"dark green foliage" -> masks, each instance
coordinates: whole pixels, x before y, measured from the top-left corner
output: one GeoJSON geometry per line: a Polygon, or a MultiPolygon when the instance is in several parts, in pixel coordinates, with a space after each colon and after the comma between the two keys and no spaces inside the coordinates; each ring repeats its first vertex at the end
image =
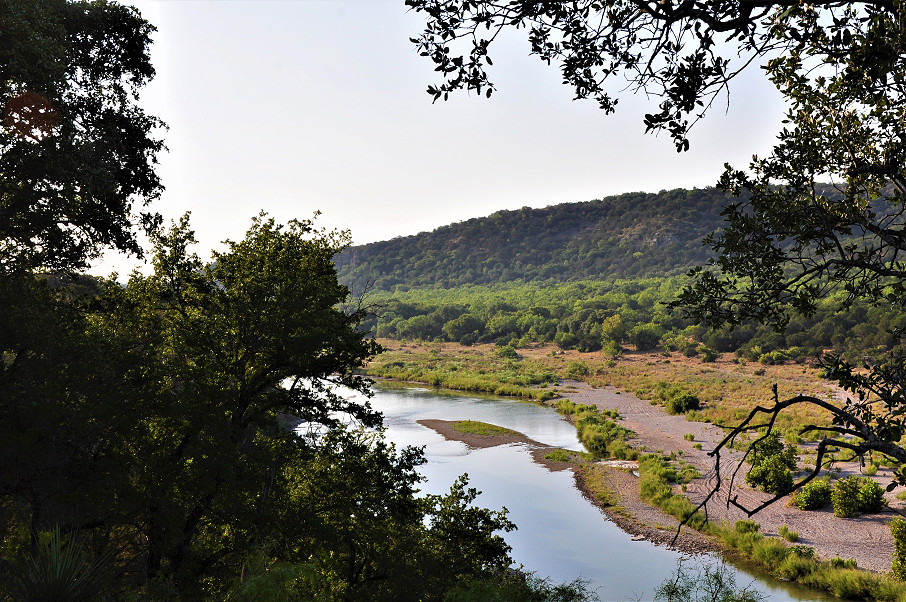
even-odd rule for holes
{"type": "Polygon", "coordinates": [[[659,381],[656,386],[652,396],[654,400],[663,405],[669,414],[683,414],[691,410],[696,410],[700,408],[700,400],[696,396],[680,385],[659,381]]]}
{"type": "Polygon", "coordinates": [[[57,0],[10,0],[0,3],[0,28],[4,41],[0,50],[0,105],[4,113],[0,137],[0,271],[49,269],[66,271],[82,269],[104,249],[110,247],[139,254],[140,250],[133,231],[134,220],[151,226],[156,218],[133,214],[133,204],[150,202],[162,189],[153,168],[162,143],[150,134],[161,122],[144,114],[135,101],[139,90],[154,74],[148,54],[153,28],[133,9],[112,3],[57,0]]]}
{"type": "Polygon", "coordinates": [[[598,596],[589,590],[587,584],[579,579],[569,583],[553,584],[546,580],[519,571],[512,573],[504,573],[479,579],[470,579],[452,589],[444,598],[444,602],[513,602],[517,601],[534,602],[577,602],[599,600],[598,596]]]}
{"type": "Polygon", "coordinates": [[[906,520],[896,515],[891,521],[890,526],[891,534],[893,537],[895,549],[891,567],[891,571],[894,576],[901,580],[906,581],[906,520]]]}
{"type": "MultiPolygon", "coordinates": [[[[381,423],[363,396],[350,396],[345,388],[367,393],[367,383],[354,370],[379,349],[359,328],[361,313],[340,310],[348,291],[337,282],[331,257],[344,242],[343,236],[316,233],[307,221],[283,226],[261,217],[242,241],[231,243],[206,266],[187,250],[193,239],[186,220],[155,236],[154,272],[146,277],[136,273],[125,286],[106,282],[89,305],[72,298],[67,288],[50,288],[45,280],[23,275],[0,277],[0,297],[6,302],[2,322],[0,487],[2,554],[21,567],[20,587],[45,587],[48,566],[71,566],[59,584],[74,583],[109,551],[112,575],[126,575],[112,584],[113,595],[191,599],[282,599],[303,598],[436,599],[464,578],[488,579],[509,567],[508,547],[499,534],[514,528],[504,514],[474,506],[476,492],[461,479],[445,496],[415,496],[423,455],[416,449],[395,450],[379,436],[341,427],[349,419],[373,428],[381,423]],[[87,545],[57,545],[52,555],[30,547],[29,529],[48,530],[56,525],[68,532],[80,526],[87,545]],[[312,427],[305,437],[287,427],[298,420],[312,427]]],[[[86,599],[98,599],[98,588],[91,584],[86,599]]]]}
{"type": "Polygon", "coordinates": [[[867,477],[863,477],[859,489],[858,499],[860,511],[867,513],[876,513],[881,511],[886,504],[884,496],[884,489],[874,480],[867,477]]]}
{"type": "Polygon", "coordinates": [[[62,600],[77,602],[90,602],[102,599],[109,593],[111,579],[109,563],[109,557],[104,556],[92,559],[82,540],[75,535],[64,537],[58,527],[46,533],[40,534],[37,548],[13,577],[13,583],[10,592],[15,599],[31,602],[48,602],[62,600]]]}
{"type": "Polygon", "coordinates": [[[776,433],[772,432],[760,440],[753,443],[750,455],[750,462],[752,467],[746,475],[746,483],[753,487],[757,487],[768,493],[777,494],[787,492],[792,488],[793,482],[791,471],[796,468],[795,450],[790,446],[783,444],[776,433]]]}
{"type": "Polygon", "coordinates": [[[676,275],[707,260],[699,240],[720,225],[720,213],[729,198],[711,188],[692,190],[673,190],[654,194],[632,193],[590,202],[562,204],[546,208],[505,211],[443,227],[431,232],[351,248],[336,256],[339,279],[354,291],[363,290],[372,280],[376,290],[392,291],[397,287],[432,287],[449,288],[467,285],[489,285],[513,281],[561,282],[589,279],[642,277],[676,275]]]}
{"type": "Polygon", "coordinates": [[[640,351],[647,351],[656,347],[664,333],[664,328],[656,324],[647,323],[649,324],[638,324],[629,330],[627,334],[627,340],[634,345],[640,351]]]}
{"type": "Polygon", "coordinates": [[[825,478],[811,481],[795,492],[792,497],[792,502],[799,510],[812,510],[819,509],[827,505],[831,502],[831,493],[832,489],[830,484],[825,478]]]}
{"type": "Polygon", "coordinates": [[[622,459],[633,453],[624,446],[625,439],[632,437],[632,432],[620,426],[606,415],[598,414],[596,410],[581,412],[576,423],[577,434],[579,439],[588,451],[597,456],[602,457],[613,455],[622,459]]]}
{"type": "Polygon", "coordinates": [[[850,476],[839,480],[834,484],[831,496],[833,507],[833,513],[835,517],[845,518],[853,516],[859,512],[861,508],[860,503],[860,496],[861,484],[859,478],[854,476],[850,476]]]}
{"type": "Polygon", "coordinates": [[[665,404],[665,408],[669,414],[684,414],[689,411],[699,409],[700,403],[698,397],[691,393],[687,392],[680,392],[670,397],[665,404]]]}

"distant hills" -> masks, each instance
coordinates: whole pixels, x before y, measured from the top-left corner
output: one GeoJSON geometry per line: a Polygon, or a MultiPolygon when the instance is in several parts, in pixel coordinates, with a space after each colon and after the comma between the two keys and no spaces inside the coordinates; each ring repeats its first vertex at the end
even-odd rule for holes
{"type": "Polygon", "coordinates": [[[562,204],[539,209],[523,208],[445,226],[429,232],[349,248],[335,258],[340,281],[358,293],[368,284],[378,290],[418,287],[450,288],[465,285],[485,285],[518,280],[555,283],[585,279],[632,278],[675,275],[707,261],[709,250],[701,245],[702,238],[722,225],[721,211],[731,199],[724,192],[711,188],[687,190],[679,189],[657,193],[629,193],[593,201],[562,204]]]}

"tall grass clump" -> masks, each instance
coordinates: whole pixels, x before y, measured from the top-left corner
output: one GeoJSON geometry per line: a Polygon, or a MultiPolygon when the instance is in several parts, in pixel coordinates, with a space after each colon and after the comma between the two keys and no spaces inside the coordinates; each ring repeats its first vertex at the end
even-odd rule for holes
{"type": "Polygon", "coordinates": [[[610,455],[623,459],[635,457],[636,452],[627,447],[625,443],[626,439],[631,437],[633,433],[617,424],[607,416],[591,412],[584,412],[576,422],[577,436],[588,451],[596,456],[603,457],[610,455]]]}
{"type": "Polygon", "coordinates": [[[695,530],[707,531],[707,520],[703,514],[695,511],[695,506],[685,496],[675,495],[671,484],[684,482],[683,473],[679,473],[669,462],[659,455],[646,455],[639,461],[640,483],[640,497],[648,503],[658,507],[679,520],[688,520],[687,525],[695,530]]]}
{"type": "Polygon", "coordinates": [[[893,518],[890,524],[890,528],[894,541],[895,548],[891,568],[891,573],[897,578],[906,582],[906,520],[898,516],[893,518]]]}
{"type": "Polygon", "coordinates": [[[58,527],[47,533],[42,533],[35,550],[28,558],[22,570],[13,577],[11,586],[13,599],[33,601],[54,601],[58,600],[77,601],[101,600],[105,598],[108,584],[107,563],[105,558],[90,560],[88,551],[78,536],[63,537],[58,527]]]}

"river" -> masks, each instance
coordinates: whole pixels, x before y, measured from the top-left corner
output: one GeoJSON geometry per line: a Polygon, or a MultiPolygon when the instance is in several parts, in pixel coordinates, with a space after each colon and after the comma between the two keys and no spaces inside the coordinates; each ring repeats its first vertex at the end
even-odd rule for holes
{"type": "MultiPolygon", "coordinates": [[[[445,493],[460,474],[468,473],[471,485],[483,492],[475,503],[494,509],[506,507],[518,530],[505,535],[516,564],[559,583],[580,577],[588,580],[602,600],[650,600],[659,584],[671,576],[683,554],[643,541],[635,541],[611,522],[577,490],[571,470],[553,472],[534,462],[526,446],[520,444],[473,450],[460,442],[447,440],[434,431],[417,423],[419,419],[478,420],[515,430],[536,441],[553,446],[576,450],[582,449],[573,427],[552,409],[532,403],[384,383],[378,383],[371,405],[383,413],[388,439],[400,446],[424,446],[427,463],[418,470],[427,478],[421,489],[427,493],[445,493]]],[[[834,600],[829,596],[793,585],[756,576],[731,567],[738,586],[750,586],[768,595],[769,600],[834,600]]],[[[718,563],[714,556],[685,557],[692,571],[700,563],[718,563]]]]}

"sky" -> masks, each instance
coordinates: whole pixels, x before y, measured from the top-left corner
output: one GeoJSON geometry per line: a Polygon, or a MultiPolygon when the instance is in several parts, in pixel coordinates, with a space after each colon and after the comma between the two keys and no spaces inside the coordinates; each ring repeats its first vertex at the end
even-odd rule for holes
{"type": "MultiPolygon", "coordinates": [[[[157,28],[150,56],[158,75],[141,93],[140,106],[168,124],[162,135],[168,150],[159,157],[158,171],[166,190],[151,207],[171,222],[189,210],[199,244],[195,251],[204,259],[226,239],[241,240],[253,217],[264,211],[279,221],[317,217],[315,226],[350,231],[354,245],[409,235],[502,210],[586,201],[626,192],[712,186],[726,163],[745,168],[753,154],[766,155],[780,126],[784,108],[777,92],[756,67],[734,83],[729,99],[722,99],[693,131],[691,151],[677,154],[668,136],[645,135],[642,116],[655,108],[657,100],[625,95],[615,115],[606,115],[591,101],[573,101],[571,89],[561,84],[559,71],[530,55],[524,32],[510,32],[492,46],[494,94],[490,99],[463,93],[433,104],[425,88],[438,81],[429,60],[419,56],[409,38],[420,34],[424,17],[406,10],[403,0],[128,0],[157,28]]],[[[90,270],[99,275],[149,269],[134,258],[109,253],[90,270]]]]}

